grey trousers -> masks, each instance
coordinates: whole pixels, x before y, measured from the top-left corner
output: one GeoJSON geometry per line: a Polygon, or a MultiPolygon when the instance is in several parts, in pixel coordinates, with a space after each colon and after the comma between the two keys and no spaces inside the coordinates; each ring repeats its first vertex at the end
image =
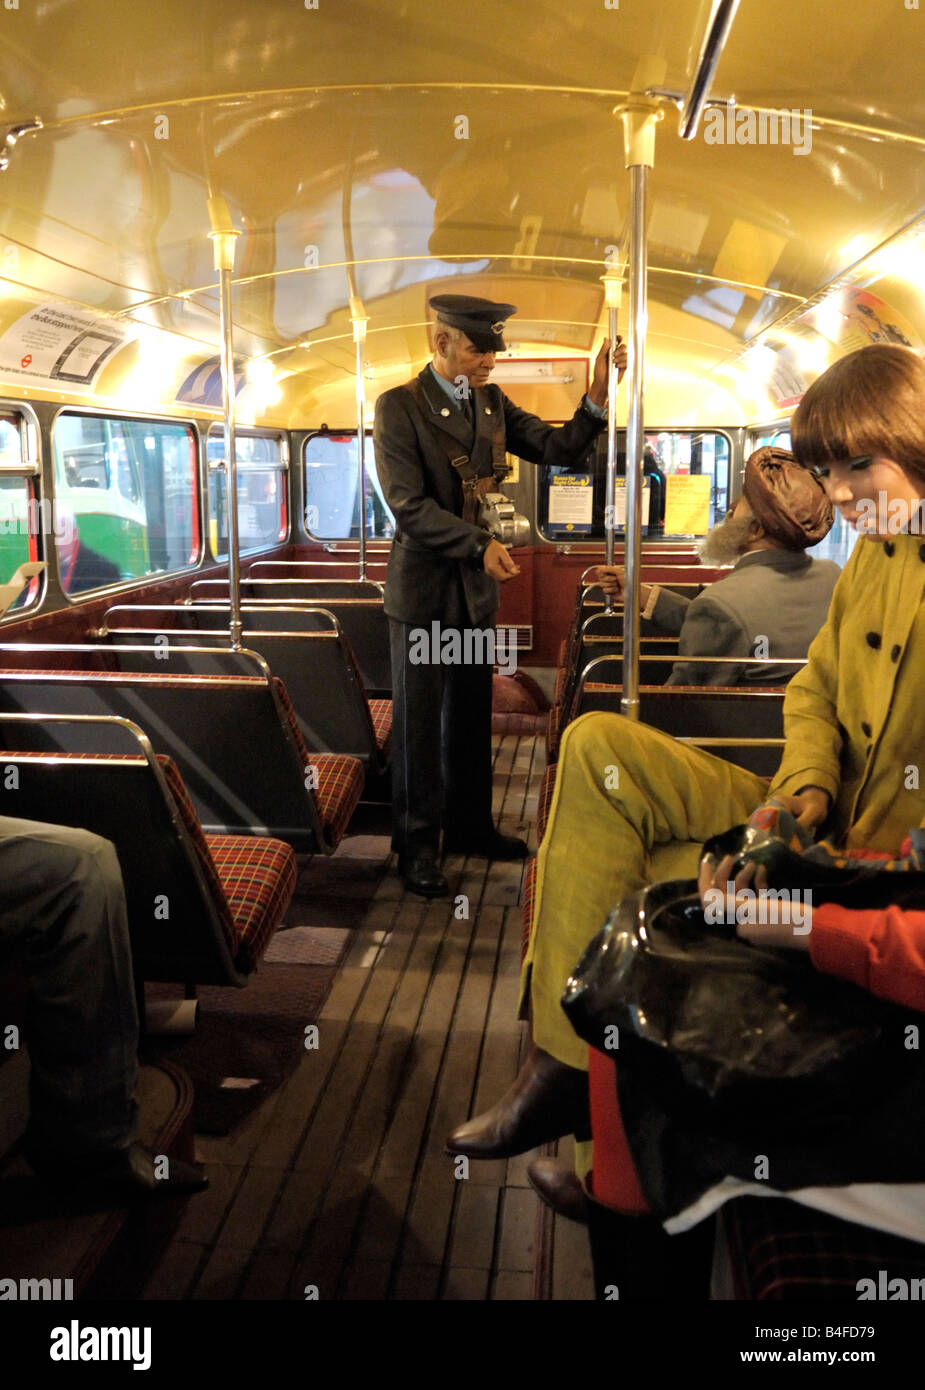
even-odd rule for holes
{"type": "Polygon", "coordinates": [[[29,1125],[26,1137],[26,1153],[52,1159],[80,1158],[130,1143],[135,1131],[134,1089],[137,1073],[138,1025],[124,889],[116,851],[110,842],[83,830],[0,817],[0,950],[14,949],[30,980],[31,994],[26,1037],[31,1064],[29,1125]]]}
{"type": "MultiPolygon", "coordinates": [[[[493,664],[442,663],[431,650],[431,661],[418,664],[410,659],[415,631],[430,633],[432,625],[405,623],[389,618],[393,690],[393,746],[392,757],[393,851],[411,856],[425,850],[438,851],[442,827],[448,840],[462,841],[488,837],[493,832],[491,719],[493,664]]],[[[468,617],[461,584],[451,587],[441,631],[492,633],[493,628],[473,629],[468,617]]],[[[480,646],[474,649],[481,655],[486,649],[480,646]]]]}

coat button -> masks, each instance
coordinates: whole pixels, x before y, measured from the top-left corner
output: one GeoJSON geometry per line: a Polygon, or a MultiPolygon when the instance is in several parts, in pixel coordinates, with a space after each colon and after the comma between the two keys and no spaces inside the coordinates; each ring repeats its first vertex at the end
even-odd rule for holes
{"type": "Polygon", "coordinates": [[[449,407],[445,407],[441,409],[441,416],[445,417],[449,417],[451,413],[449,407]]]}
{"type": "Polygon", "coordinates": [[[492,411],[490,407],[485,407],[485,414],[487,415],[491,415],[492,411]]]}
{"type": "Polygon", "coordinates": [[[895,543],[889,540],[884,542],[884,549],[888,557],[892,557],[895,552],[895,543]]]}
{"type": "Polygon", "coordinates": [[[870,632],[866,635],[866,639],[869,646],[875,650],[880,648],[882,639],[880,634],[875,632],[870,632]]]}
{"type": "Polygon", "coordinates": [[[870,725],[866,721],[861,723],[861,728],[864,735],[869,739],[872,735],[872,729],[870,725]]]}
{"type": "Polygon", "coordinates": [[[900,645],[896,643],[891,650],[891,660],[894,662],[898,661],[902,649],[900,645]]]}

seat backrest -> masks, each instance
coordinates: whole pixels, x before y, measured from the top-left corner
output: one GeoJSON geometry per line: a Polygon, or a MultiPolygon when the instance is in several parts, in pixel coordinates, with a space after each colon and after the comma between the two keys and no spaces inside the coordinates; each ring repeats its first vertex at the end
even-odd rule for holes
{"type": "MultiPolygon", "coordinates": [[[[242,639],[252,653],[257,653],[271,673],[283,679],[296,712],[304,743],[310,752],[346,753],[360,758],[370,767],[381,772],[384,763],[377,744],[368,699],[349,643],[335,623],[334,629],[300,632],[244,631],[242,639]]],[[[203,669],[181,664],[190,659],[182,654],[190,647],[200,645],[205,634],[181,630],[172,631],[163,625],[154,640],[172,653],[177,670],[203,669]]],[[[112,644],[137,646],[151,630],[111,630],[108,636],[112,644]]],[[[152,657],[145,669],[156,669],[156,657],[152,657]]],[[[201,612],[198,605],[186,611],[201,612]]]]}
{"type": "MultiPolygon", "coordinates": [[[[166,649],[118,649],[118,659],[129,669],[106,673],[18,672],[0,671],[0,709],[9,714],[21,711],[48,714],[102,714],[131,719],[145,731],[156,750],[171,757],[180,769],[199,818],[207,833],[242,833],[282,838],[299,850],[311,852],[326,850],[303,745],[295,739],[265,665],[252,652],[196,651],[176,646],[166,649]]],[[[73,750],[74,729],[66,724],[48,726],[44,751],[73,750]]],[[[106,751],[93,743],[93,733],[78,731],[80,750],[106,751]]]]}
{"type": "Polygon", "coordinates": [[[15,811],[20,818],[84,828],[115,843],[126,889],[134,968],[139,979],[211,984],[244,984],[247,977],[236,967],[234,929],[222,887],[201,831],[168,788],[166,776],[141,728],[129,720],[98,717],[85,720],[0,715],[0,739],[8,747],[13,736],[18,747],[0,753],[4,784],[8,787],[16,769],[15,811]],[[59,751],[53,756],[34,744],[80,742],[81,730],[97,748],[104,743],[107,751],[59,751]],[[70,737],[59,731],[64,722],[71,726],[70,737]],[[51,737],[52,721],[59,732],[51,737]]]}
{"type": "MultiPolygon", "coordinates": [[[[207,631],[230,639],[231,610],[227,602],[198,600],[193,603],[170,605],[118,605],[108,610],[104,616],[101,632],[109,636],[117,632],[146,630],[169,633],[177,629],[195,632],[207,631]]],[[[338,629],[337,617],[329,608],[298,603],[283,605],[260,600],[241,603],[242,624],[247,629],[301,632],[338,629]]]]}
{"type": "Polygon", "coordinates": [[[381,762],[368,702],[350,646],[340,631],[321,631],[304,634],[246,632],[245,639],[264,657],[272,673],[283,680],[296,713],[303,739],[309,751],[350,754],[360,758],[369,766],[379,769],[381,762]]]}
{"type": "MultiPolygon", "coordinates": [[[[247,630],[308,631],[339,626],[348,640],[356,661],[364,688],[368,694],[389,694],[392,688],[388,621],[381,598],[324,598],[323,607],[310,606],[304,598],[273,599],[260,597],[242,604],[242,619],[247,630]]],[[[231,612],[227,605],[197,599],[187,607],[198,613],[203,608],[217,616],[201,622],[202,627],[208,621],[219,627],[228,627],[231,612]]]]}
{"type": "MultiPolygon", "coordinates": [[[[272,579],[325,578],[358,580],[359,550],[339,552],[321,559],[254,561],[246,572],[249,579],[272,579]]],[[[382,582],[388,563],[390,546],[373,548],[367,545],[367,576],[375,582],[382,582]]]]}
{"type": "MultiPolygon", "coordinates": [[[[806,658],[769,658],[708,656],[693,658],[679,658],[676,653],[653,651],[654,639],[645,639],[645,644],[640,643],[640,671],[644,658],[647,670],[655,674],[655,679],[645,682],[640,674],[640,683],[661,684],[667,680],[678,661],[694,664],[720,676],[727,671],[737,673],[737,682],[726,688],[746,688],[750,685],[783,690],[787,681],[806,664],[806,658]],[[780,679],[783,670],[785,679],[780,679]]],[[[578,680],[578,689],[590,683],[608,682],[621,683],[623,676],[623,658],[620,652],[612,655],[608,654],[596,655],[582,667],[578,680]]],[[[688,687],[708,690],[715,687],[705,685],[688,687]]]]}
{"type": "MultiPolygon", "coordinates": [[[[576,651],[572,666],[563,685],[561,703],[564,710],[570,709],[582,672],[589,663],[597,658],[606,657],[622,662],[623,646],[622,632],[618,624],[616,635],[598,634],[596,629],[589,631],[586,623],[576,651]]],[[[676,655],[678,648],[678,638],[673,636],[656,636],[640,635],[638,659],[639,682],[645,684],[662,684],[668,675],[670,670],[652,661],[651,658],[676,655]]],[[[607,679],[616,679],[612,672],[608,670],[607,679]]]]}
{"type": "MultiPolygon", "coordinates": [[[[330,576],[324,577],[285,579],[246,578],[242,580],[241,591],[242,599],[263,597],[277,602],[297,599],[311,603],[330,598],[361,598],[382,599],[384,586],[376,580],[363,580],[330,576]]],[[[227,602],[229,597],[229,587],[227,579],[194,581],[190,589],[190,600],[215,600],[227,602]]]]}
{"type": "MultiPolygon", "coordinates": [[[[675,737],[692,740],[719,739],[729,751],[728,759],[763,776],[772,776],[781,758],[777,747],[768,745],[766,740],[783,739],[783,706],[785,691],[779,688],[669,687],[641,686],[639,690],[639,716],[642,721],[675,737]],[[759,740],[753,747],[741,741],[750,739],[759,740]],[[736,751],[733,743],[741,744],[736,751]]],[[[594,709],[621,713],[622,686],[613,683],[584,682],[576,697],[575,712],[580,715],[594,709]]]]}

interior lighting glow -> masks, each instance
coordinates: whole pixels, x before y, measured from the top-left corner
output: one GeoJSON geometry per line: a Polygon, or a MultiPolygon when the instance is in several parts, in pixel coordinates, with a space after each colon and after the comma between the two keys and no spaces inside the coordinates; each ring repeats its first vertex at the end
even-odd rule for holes
{"type": "Polygon", "coordinates": [[[279,386],[276,372],[272,364],[264,359],[259,358],[250,360],[246,367],[247,385],[246,390],[249,394],[252,407],[258,413],[277,403],[281,398],[282,394],[279,386]]]}
{"type": "Polygon", "coordinates": [[[925,282],[925,241],[921,238],[901,242],[885,248],[870,258],[869,269],[879,276],[888,276],[906,281],[919,290],[925,282]]]}
{"type": "Polygon", "coordinates": [[[867,247],[867,240],[864,236],[858,235],[853,238],[843,247],[839,251],[839,255],[851,264],[862,257],[867,247]]]}

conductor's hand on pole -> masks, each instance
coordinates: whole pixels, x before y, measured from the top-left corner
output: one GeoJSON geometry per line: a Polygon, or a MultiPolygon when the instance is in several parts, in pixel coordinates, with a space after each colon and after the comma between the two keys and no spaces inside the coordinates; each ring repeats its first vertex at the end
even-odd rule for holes
{"type": "MultiPolygon", "coordinates": [[[[610,339],[605,337],[594,364],[591,385],[588,392],[589,399],[603,410],[606,406],[608,397],[610,339]]],[[[628,360],[627,349],[620,335],[617,335],[614,353],[614,364],[617,370],[617,385],[621,382],[627,370],[628,360]]]]}

